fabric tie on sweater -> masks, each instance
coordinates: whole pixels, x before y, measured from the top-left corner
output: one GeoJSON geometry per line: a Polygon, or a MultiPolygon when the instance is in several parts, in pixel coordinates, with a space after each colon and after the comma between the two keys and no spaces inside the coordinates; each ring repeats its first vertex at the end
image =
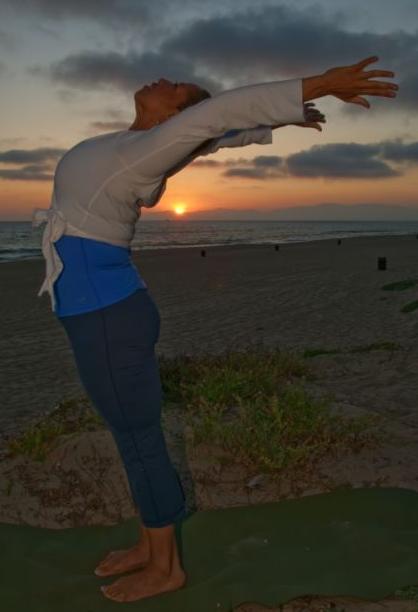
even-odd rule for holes
{"type": "Polygon", "coordinates": [[[63,269],[63,264],[54,246],[54,242],[58,240],[64,233],[67,226],[66,220],[60,211],[52,207],[48,209],[35,208],[32,215],[32,227],[36,227],[45,222],[46,226],[43,233],[42,242],[42,250],[46,263],[46,272],[45,279],[37,295],[40,296],[45,292],[49,292],[51,298],[52,308],[55,312],[55,297],[53,289],[53,285],[63,269]]]}

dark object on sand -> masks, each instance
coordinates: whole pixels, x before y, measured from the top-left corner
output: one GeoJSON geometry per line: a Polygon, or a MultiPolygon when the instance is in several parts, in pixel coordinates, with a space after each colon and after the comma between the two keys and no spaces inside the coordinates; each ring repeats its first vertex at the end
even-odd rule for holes
{"type": "Polygon", "coordinates": [[[386,270],[387,268],[387,262],[386,257],[378,257],[378,269],[381,270],[386,270]]]}
{"type": "Polygon", "coordinates": [[[201,250],[201,256],[204,257],[206,256],[206,251],[205,250],[201,250]]]}

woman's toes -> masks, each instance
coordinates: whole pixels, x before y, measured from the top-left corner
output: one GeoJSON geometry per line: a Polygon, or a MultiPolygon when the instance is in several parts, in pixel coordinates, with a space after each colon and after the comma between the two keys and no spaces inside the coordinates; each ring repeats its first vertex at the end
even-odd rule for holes
{"type": "Polygon", "coordinates": [[[115,551],[109,553],[108,554],[98,565],[94,571],[95,574],[100,576],[102,573],[106,573],[109,568],[109,564],[113,559],[115,555],[115,551]]]}
{"type": "Polygon", "coordinates": [[[114,589],[110,586],[103,585],[99,587],[105,595],[112,598],[114,589]]]}
{"type": "Polygon", "coordinates": [[[104,595],[110,599],[118,601],[122,601],[123,599],[123,593],[121,593],[119,589],[113,585],[109,585],[111,586],[101,586],[100,588],[104,594],[104,595]]]}

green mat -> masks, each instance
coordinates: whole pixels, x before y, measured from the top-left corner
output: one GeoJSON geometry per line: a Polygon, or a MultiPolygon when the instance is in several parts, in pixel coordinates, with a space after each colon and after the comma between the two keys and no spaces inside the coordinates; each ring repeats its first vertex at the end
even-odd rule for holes
{"type": "Polygon", "coordinates": [[[273,606],[298,596],[310,594],[352,596],[378,600],[405,586],[418,584],[418,493],[407,489],[391,488],[367,488],[340,491],[260,505],[198,512],[188,517],[179,527],[183,564],[188,576],[188,585],[175,592],[124,604],[106,599],[98,587],[112,582],[120,576],[100,578],[92,573],[101,558],[111,550],[132,546],[138,535],[138,520],[134,518],[119,525],[107,527],[88,527],[54,530],[17,525],[0,524],[1,592],[2,608],[8,612],[94,612],[110,610],[123,605],[142,612],[190,612],[229,611],[240,603],[251,601],[273,606]]]}

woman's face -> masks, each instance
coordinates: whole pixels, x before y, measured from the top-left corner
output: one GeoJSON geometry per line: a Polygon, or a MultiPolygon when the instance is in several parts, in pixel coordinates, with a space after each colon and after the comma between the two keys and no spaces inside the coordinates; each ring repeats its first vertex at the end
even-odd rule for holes
{"type": "Polygon", "coordinates": [[[150,85],[145,85],[135,93],[135,102],[140,104],[143,109],[155,115],[163,117],[172,115],[177,113],[179,106],[188,101],[201,88],[197,85],[192,83],[174,82],[161,78],[150,85]]]}

